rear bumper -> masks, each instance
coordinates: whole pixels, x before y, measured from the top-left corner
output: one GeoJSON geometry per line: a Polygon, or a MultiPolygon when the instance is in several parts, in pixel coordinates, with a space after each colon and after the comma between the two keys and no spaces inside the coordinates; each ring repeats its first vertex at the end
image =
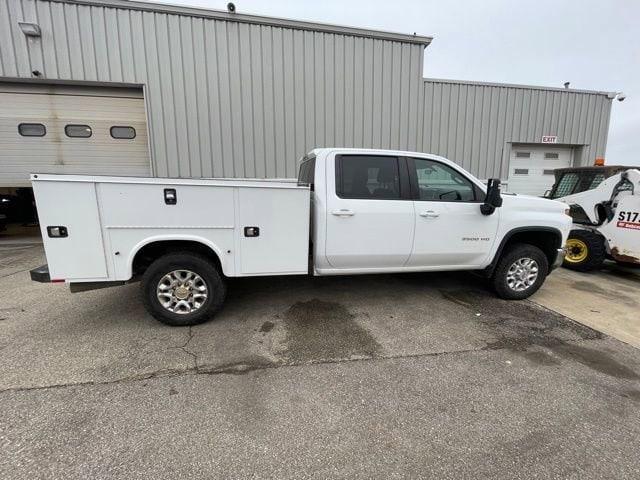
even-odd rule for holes
{"type": "Polygon", "coordinates": [[[51,281],[48,265],[44,265],[31,270],[30,271],[30,276],[32,281],[44,283],[50,283],[51,281]]]}
{"type": "Polygon", "coordinates": [[[566,249],[564,248],[560,248],[562,249],[557,249],[557,252],[555,260],[550,267],[550,270],[553,270],[561,266],[564,260],[566,253],[566,249]]]}

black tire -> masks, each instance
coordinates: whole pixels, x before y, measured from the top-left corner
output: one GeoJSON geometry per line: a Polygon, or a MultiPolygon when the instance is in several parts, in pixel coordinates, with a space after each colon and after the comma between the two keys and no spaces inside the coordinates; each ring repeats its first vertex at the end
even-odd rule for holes
{"type": "Polygon", "coordinates": [[[585,272],[597,269],[601,267],[606,257],[606,249],[603,236],[599,233],[588,230],[577,229],[570,232],[567,242],[567,253],[563,262],[563,266],[569,269],[585,272]]]}
{"type": "Polygon", "coordinates": [[[518,300],[527,298],[538,290],[543,283],[548,273],[548,260],[546,256],[537,246],[519,243],[508,246],[502,254],[491,279],[494,290],[500,298],[511,300],[518,300]],[[538,270],[536,278],[531,285],[522,290],[516,290],[509,285],[508,276],[510,269],[519,259],[528,259],[534,260],[537,264],[538,270]]]}
{"type": "Polygon", "coordinates": [[[214,264],[207,258],[198,254],[187,252],[177,252],[164,255],[153,262],[144,273],[141,283],[143,303],[147,311],[155,318],[161,322],[173,326],[189,326],[199,324],[208,320],[222,307],[226,294],[226,283],[214,264]],[[190,313],[175,313],[164,307],[158,298],[157,291],[159,283],[165,275],[178,270],[187,270],[199,275],[206,286],[207,292],[207,297],[202,305],[190,313]]]}

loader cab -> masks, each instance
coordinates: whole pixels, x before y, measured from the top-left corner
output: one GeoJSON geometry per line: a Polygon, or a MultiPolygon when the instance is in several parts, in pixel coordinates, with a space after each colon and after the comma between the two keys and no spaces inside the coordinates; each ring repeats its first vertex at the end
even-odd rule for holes
{"type": "Polygon", "coordinates": [[[616,165],[618,166],[601,166],[579,167],[571,167],[558,169],[554,170],[555,182],[552,188],[545,193],[544,198],[556,199],[594,189],[606,179],[622,171],[639,167],[616,165]]]}

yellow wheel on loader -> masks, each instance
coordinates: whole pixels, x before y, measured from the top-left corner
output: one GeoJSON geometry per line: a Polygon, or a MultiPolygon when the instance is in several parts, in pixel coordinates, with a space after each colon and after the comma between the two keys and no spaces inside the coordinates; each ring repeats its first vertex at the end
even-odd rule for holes
{"type": "Polygon", "coordinates": [[[570,264],[577,264],[584,261],[588,255],[588,248],[586,243],[581,240],[574,238],[569,238],[566,245],[567,252],[565,257],[565,261],[570,264]]]}
{"type": "Polygon", "coordinates": [[[566,245],[566,254],[564,259],[563,266],[567,268],[579,271],[588,271],[596,269],[600,267],[604,261],[606,256],[606,250],[603,237],[599,233],[585,229],[577,229],[570,232],[566,245]]]}

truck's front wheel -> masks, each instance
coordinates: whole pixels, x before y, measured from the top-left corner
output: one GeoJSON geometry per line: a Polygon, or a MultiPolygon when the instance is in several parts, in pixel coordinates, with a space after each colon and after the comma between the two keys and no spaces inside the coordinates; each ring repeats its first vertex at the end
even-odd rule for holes
{"type": "Polygon", "coordinates": [[[494,272],[492,279],[494,289],[499,296],[504,299],[523,299],[528,297],[538,290],[546,278],[548,271],[548,261],[545,255],[538,247],[527,244],[516,244],[508,247],[502,255],[494,272]]]}
{"type": "Polygon", "coordinates": [[[163,323],[173,326],[185,326],[194,325],[205,322],[215,314],[221,307],[224,301],[226,293],[226,285],[221,275],[209,259],[203,256],[188,252],[178,252],[164,255],[153,262],[144,273],[142,280],[142,294],[145,307],[152,316],[163,323]]]}

